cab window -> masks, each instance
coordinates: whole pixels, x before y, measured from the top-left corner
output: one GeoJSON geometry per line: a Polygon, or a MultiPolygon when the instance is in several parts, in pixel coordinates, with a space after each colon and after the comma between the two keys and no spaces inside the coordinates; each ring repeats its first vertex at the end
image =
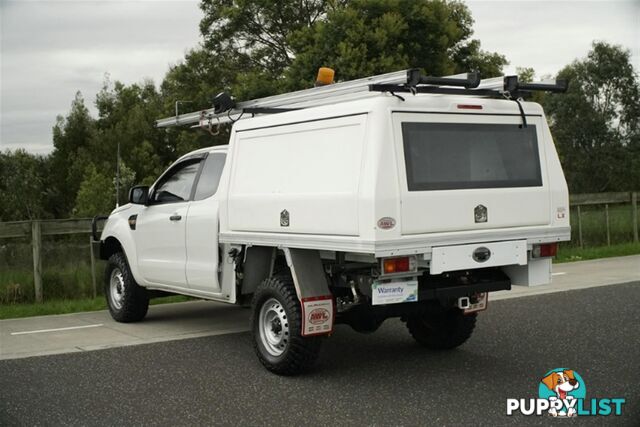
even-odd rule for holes
{"type": "Polygon", "coordinates": [[[206,158],[205,163],[197,184],[194,200],[201,200],[209,197],[215,194],[217,190],[226,158],[226,153],[212,153],[206,158]]]}
{"type": "Polygon", "coordinates": [[[166,175],[162,179],[154,191],[151,202],[156,204],[180,202],[189,200],[190,196],[197,173],[200,166],[200,159],[193,161],[186,161],[178,165],[166,175]]]}

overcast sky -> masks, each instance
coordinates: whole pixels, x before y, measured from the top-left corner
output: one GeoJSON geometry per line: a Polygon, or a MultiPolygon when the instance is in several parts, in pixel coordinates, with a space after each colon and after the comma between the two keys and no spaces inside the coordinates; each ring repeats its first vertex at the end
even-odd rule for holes
{"type": "MultiPolygon", "coordinates": [[[[108,1],[52,0],[48,1],[0,0],[0,69],[0,149],[23,148],[31,152],[45,154],[52,150],[51,130],[57,114],[66,114],[76,91],[80,90],[93,113],[95,95],[101,88],[105,73],[109,73],[112,79],[131,84],[149,76],[158,84],[170,65],[180,60],[186,51],[200,43],[198,25],[201,15],[197,0],[161,1],[108,1]]],[[[507,71],[512,72],[516,66],[532,66],[540,75],[553,74],[569,62],[586,55],[593,39],[620,44],[632,50],[635,69],[640,71],[640,0],[622,1],[473,1],[467,1],[475,20],[475,37],[481,40],[483,49],[503,53],[510,62],[507,71]]]]}

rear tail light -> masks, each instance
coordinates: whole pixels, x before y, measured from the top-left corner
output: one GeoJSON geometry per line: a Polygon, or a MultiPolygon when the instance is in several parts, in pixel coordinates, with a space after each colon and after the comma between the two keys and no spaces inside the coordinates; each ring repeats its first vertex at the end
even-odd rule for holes
{"type": "Polygon", "coordinates": [[[553,257],[557,255],[558,243],[550,243],[548,244],[534,245],[532,249],[532,258],[549,257],[553,257]]]}
{"type": "Polygon", "coordinates": [[[417,262],[415,256],[410,256],[408,257],[385,258],[382,260],[383,274],[390,274],[410,272],[417,271],[417,262]]]}

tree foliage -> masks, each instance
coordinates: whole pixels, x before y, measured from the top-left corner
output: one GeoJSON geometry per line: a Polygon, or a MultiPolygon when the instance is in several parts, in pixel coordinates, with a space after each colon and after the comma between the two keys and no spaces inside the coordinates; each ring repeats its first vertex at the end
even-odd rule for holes
{"type": "MultiPolygon", "coordinates": [[[[481,51],[479,40],[471,39],[473,20],[467,6],[458,1],[422,0],[354,0],[350,1],[310,0],[284,2],[275,0],[204,0],[201,4],[204,15],[200,25],[204,40],[204,53],[191,51],[185,63],[209,63],[208,69],[220,71],[210,81],[219,83],[216,89],[230,88],[238,99],[253,98],[313,86],[316,70],[321,66],[328,66],[337,70],[337,77],[342,80],[357,78],[412,67],[421,67],[434,76],[469,71],[480,71],[486,75],[497,75],[507,62],[503,55],[481,51]]],[[[176,66],[172,71],[187,71],[176,66]]]]}
{"type": "Polygon", "coordinates": [[[214,53],[223,61],[230,61],[237,66],[235,70],[251,69],[273,75],[281,75],[286,68],[290,66],[297,53],[291,47],[290,39],[295,32],[303,28],[312,26],[330,11],[343,5],[347,1],[317,0],[287,1],[268,0],[202,0],[201,6],[204,16],[200,24],[200,29],[203,36],[205,49],[214,53]]]}
{"type": "Polygon", "coordinates": [[[547,96],[543,102],[552,126],[552,131],[571,190],[575,192],[591,192],[637,190],[640,185],[640,81],[631,63],[631,51],[602,42],[595,42],[586,59],[575,61],[561,70],[558,76],[570,80],[570,85],[567,94],[547,96]]]}
{"type": "Polygon", "coordinates": [[[46,199],[45,189],[46,169],[46,158],[30,154],[23,150],[17,150],[13,152],[0,152],[0,221],[13,221],[27,219],[37,219],[47,216],[45,203],[46,199]]]}
{"type": "Polygon", "coordinates": [[[115,194],[113,182],[110,178],[96,169],[95,165],[91,164],[86,169],[83,181],[76,196],[74,212],[75,216],[80,217],[91,217],[99,213],[109,213],[115,206],[115,194]]]}
{"type": "Polygon", "coordinates": [[[506,63],[506,59],[501,55],[481,52],[479,40],[471,40],[473,19],[467,7],[463,3],[426,0],[413,1],[399,0],[353,0],[328,12],[325,19],[317,20],[313,25],[301,28],[292,34],[290,41],[295,57],[286,73],[290,88],[299,88],[308,85],[320,65],[335,68],[340,79],[346,80],[408,68],[418,67],[423,69],[429,74],[437,76],[469,71],[480,71],[485,75],[498,74],[506,63]]]}
{"type": "Polygon", "coordinates": [[[81,93],[77,92],[75,97],[71,104],[71,110],[66,117],[58,116],[57,121],[53,129],[53,141],[54,149],[50,161],[50,197],[48,203],[54,216],[61,216],[69,213],[73,207],[75,200],[75,196],[80,186],[86,165],[93,159],[88,148],[95,129],[95,121],[90,115],[81,93]]]}

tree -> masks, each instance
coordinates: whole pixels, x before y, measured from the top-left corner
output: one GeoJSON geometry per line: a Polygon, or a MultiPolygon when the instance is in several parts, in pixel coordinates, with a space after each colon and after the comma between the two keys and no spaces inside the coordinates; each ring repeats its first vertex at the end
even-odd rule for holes
{"type": "Polygon", "coordinates": [[[136,182],[136,177],[135,173],[132,169],[128,167],[124,161],[121,161],[119,168],[119,184],[117,177],[114,177],[113,182],[113,189],[119,188],[119,193],[115,193],[117,194],[116,200],[120,205],[128,203],[128,196],[129,190],[136,182]]]}
{"type": "Polygon", "coordinates": [[[205,49],[216,54],[224,62],[232,62],[239,66],[236,70],[249,69],[280,75],[291,63],[295,55],[288,40],[294,32],[302,28],[311,26],[324,16],[326,12],[342,5],[346,1],[325,0],[279,1],[277,0],[203,0],[200,7],[205,15],[200,24],[200,29],[203,36],[205,49]]]}
{"type": "Polygon", "coordinates": [[[54,150],[51,155],[50,183],[51,187],[48,204],[51,211],[56,217],[63,217],[68,216],[75,202],[75,196],[79,188],[87,162],[91,160],[90,154],[87,150],[89,143],[94,131],[94,120],[90,116],[81,93],[77,92],[71,106],[71,110],[66,117],[58,116],[56,124],[53,129],[53,138],[54,150]]]}
{"type": "Polygon", "coordinates": [[[164,131],[155,128],[154,121],[165,114],[161,97],[152,81],[146,80],[136,84],[126,85],[117,81],[113,83],[106,79],[103,88],[97,95],[96,102],[98,113],[95,135],[91,142],[91,153],[99,170],[109,176],[115,176],[118,147],[119,144],[121,156],[141,180],[148,176],[157,176],[169,162],[174,161],[177,153],[174,139],[168,139],[164,131]]]}
{"type": "Polygon", "coordinates": [[[11,221],[40,219],[47,216],[44,203],[45,187],[44,183],[47,160],[41,156],[32,155],[23,150],[16,150],[12,152],[0,152],[0,209],[0,221],[11,221]]]}
{"type": "Polygon", "coordinates": [[[561,70],[557,77],[570,80],[569,90],[566,94],[550,95],[545,98],[544,105],[550,119],[554,136],[571,191],[579,192],[622,191],[640,188],[640,106],[640,82],[631,62],[631,52],[620,47],[601,42],[594,42],[591,50],[585,59],[575,61],[561,70]]]}
{"type": "Polygon", "coordinates": [[[113,210],[115,206],[115,189],[113,180],[98,171],[94,165],[90,164],[86,169],[83,180],[78,191],[75,202],[74,215],[77,217],[92,217],[99,214],[107,214],[113,210]]]}
{"type": "Polygon", "coordinates": [[[327,66],[334,68],[340,80],[346,80],[413,67],[423,68],[430,75],[445,75],[469,71],[479,71],[486,75],[497,75],[507,62],[503,56],[481,51],[479,41],[471,40],[473,19],[467,7],[463,3],[426,0],[409,1],[401,0],[354,0],[341,7],[328,12],[325,18],[295,32],[290,40],[296,56],[287,72],[290,88],[300,88],[309,85],[318,67],[327,66]]]}
{"type": "MultiPolygon", "coordinates": [[[[205,15],[201,23],[205,53],[191,52],[185,63],[206,64],[219,72],[212,75],[208,82],[219,82],[216,89],[228,88],[240,100],[311,87],[317,70],[321,66],[329,66],[336,69],[338,79],[345,80],[412,67],[424,68],[430,75],[442,75],[468,71],[479,71],[487,76],[499,74],[507,60],[501,55],[482,51],[478,40],[471,39],[473,19],[466,5],[458,1],[449,2],[437,0],[355,0],[351,1],[307,0],[302,2],[267,0],[204,0],[201,5],[205,15]]],[[[174,78],[188,70],[177,67],[172,69],[174,78]]],[[[199,90],[196,100],[203,99],[199,90]]]]}

